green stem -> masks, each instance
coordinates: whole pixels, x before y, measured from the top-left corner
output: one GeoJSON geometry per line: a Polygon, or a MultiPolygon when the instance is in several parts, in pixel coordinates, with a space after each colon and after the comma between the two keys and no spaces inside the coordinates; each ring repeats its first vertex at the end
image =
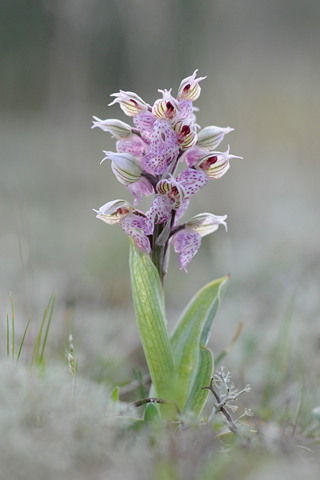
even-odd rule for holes
{"type": "Polygon", "coordinates": [[[164,252],[164,246],[162,245],[157,245],[156,242],[157,239],[161,233],[163,229],[163,225],[159,224],[155,226],[153,237],[152,256],[152,261],[156,267],[158,271],[162,287],[163,289],[164,283],[164,279],[165,273],[163,268],[164,252]]]}

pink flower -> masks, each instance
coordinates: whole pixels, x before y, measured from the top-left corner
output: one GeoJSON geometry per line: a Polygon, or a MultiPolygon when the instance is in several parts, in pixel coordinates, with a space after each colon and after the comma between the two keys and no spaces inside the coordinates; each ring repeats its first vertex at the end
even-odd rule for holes
{"type": "Polygon", "coordinates": [[[172,238],[172,243],[176,252],[179,256],[180,267],[186,271],[186,267],[197,252],[201,244],[201,237],[210,234],[217,230],[220,224],[224,225],[227,230],[227,226],[225,220],[228,216],[218,216],[208,213],[204,213],[196,216],[187,221],[184,228],[177,231],[172,238]]]}
{"type": "Polygon", "coordinates": [[[169,91],[165,90],[157,90],[163,94],[163,98],[155,101],[155,102],[152,108],[152,112],[155,117],[159,118],[163,118],[169,121],[173,121],[177,114],[178,108],[179,110],[179,105],[177,101],[171,94],[171,88],[169,91]]]}
{"type": "MultiPolygon", "coordinates": [[[[148,196],[154,192],[154,189],[151,183],[147,178],[143,176],[145,173],[142,168],[139,159],[130,153],[117,153],[105,151],[106,157],[100,162],[102,163],[105,159],[111,160],[111,167],[118,181],[127,187],[131,193],[135,196],[134,205],[136,206],[143,195],[148,196]]],[[[122,140],[120,141],[122,146],[127,143],[131,146],[128,149],[138,153],[145,147],[138,142],[122,140]]],[[[143,142],[138,136],[137,138],[143,143],[143,142]]],[[[132,137],[136,137],[134,134],[132,137]]]]}
{"type": "Polygon", "coordinates": [[[210,152],[200,159],[193,167],[197,170],[201,170],[211,179],[217,179],[221,177],[226,173],[230,166],[229,160],[232,158],[237,158],[242,159],[242,157],[237,156],[229,154],[230,147],[228,146],[227,152],[210,152]]]}
{"type": "Polygon", "coordinates": [[[172,210],[178,211],[182,208],[184,209],[179,216],[179,219],[188,205],[186,201],[188,198],[198,192],[208,181],[207,176],[201,171],[197,171],[191,168],[187,168],[179,174],[176,179],[171,175],[167,178],[161,179],[157,184],[156,190],[157,194],[153,203],[150,209],[147,213],[147,217],[153,222],[157,224],[166,222],[170,217],[172,210]]]}
{"type": "Polygon", "coordinates": [[[149,105],[144,102],[138,95],[132,92],[119,90],[121,91],[110,95],[116,97],[109,105],[110,106],[116,103],[119,103],[120,107],[126,115],[133,117],[140,112],[148,109],[149,105]]]}
{"type": "Polygon", "coordinates": [[[142,251],[148,253],[151,251],[150,242],[147,236],[152,233],[153,227],[150,222],[143,213],[133,207],[125,200],[114,200],[100,207],[99,210],[93,210],[97,213],[96,218],[100,219],[108,224],[115,224],[119,223],[123,231],[134,239],[137,244],[142,251]]]}
{"type": "Polygon", "coordinates": [[[156,175],[161,175],[168,170],[168,167],[177,159],[179,152],[178,141],[177,136],[167,121],[162,119],[159,119],[154,122],[153,132],[148,152],[142,159],[142,166],[147,172],[151,172],[156,175]]]}
{"type": "Polygon", "coordinates": [[[154,124],[156,120],[156,118],[151,112],[147,110],[145,111],[143,110],[135,116],[133,118],[133,122],[136,127],[139,131],[141,135],[141,138],[149,145],[152,138],[154,124]]]}
{"type": "Polygon", "coordinates": [[[200,96],[201,88],[199,85],[200,81],[206,78],[207,77],[201,77],[197,79],[196,78],[196,74],[197,76],[198,69],[194,71],[193,75],[187,77],[181,81],[178,91],[178,95],[177,98],[179,99],[195,101],[200,96]]]}

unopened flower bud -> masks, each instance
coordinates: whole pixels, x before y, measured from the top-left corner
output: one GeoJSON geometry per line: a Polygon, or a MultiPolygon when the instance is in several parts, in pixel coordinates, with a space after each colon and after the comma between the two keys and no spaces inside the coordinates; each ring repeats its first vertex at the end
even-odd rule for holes
{"type": "Polygon", "coordinates": [[[112,134],[115,138],[119,139],[128,137],[132,134],[132,130],[131,126],[119,120],[115,119],[110,119],[102,120],[94,116],[93,126],[90,128],[100,127],[103,131],[107,131],[112,134]]]}
{"type": "Polygon", "coordinates": [[[152,112],[155,117],[160,118],[164,118],[168,120],[172,120],[176,117],[177,111],[179,107],[177,100],[171,95],[171,88],[169,91],[165,90],[157,90],[163,94],[163,98],[156,100],[152,108],[152,112]]]}
{"type": "Polygon", "coordinates": [[[121,108],[126,115],[133,117],[142,111],[147,110],[149,106],[136,94],[132,92],[127,91],[127,92],[120,90],[119,94],[118,92],[110,95],[116,97],[109,105],[110,106],[116,103],[119,103],[121,108]]]}
{"type": "Polygon", "coordinates": [[[198,138],[197,145],[208,150],[214,150],[221,142],[226,134],[234,130],[234,129],[229,127],[223,128],[215,126],[208,126],[198,132],[198,138]]]}
{"type": "Polygon", "coordinates": [[[221,177],[226,173],[230,166],[229,160],[232,158],[237,158],[241,159],[242,157],[235,156],[229,154],[229,145],[226,152],[210,152],[199,160],[194,166],[195,169],[200,169],[205,172],[207,176],[211,179],[217,179],[221,177]]]}
{"type": "Polygon", "coordinates": [[[200,95],[201,91],[201,87],[199,86],[199,82],[207,77],[201,77],[197,79],[196,80],[197,70],[196,69],[192,76],[186,77],[181,83],[178,90],[178,97],[177,95],[178,100],[186,100],[195,101],[200,95]]]}
{"type": "Polygon", "coordinates": [[[119,182],[127,186],[132,184],[140,180],[142,172],[141,166],[138,160],[134,156],[129,153],[117,153],[105,151],[106,156],[101,162],[107,159],[111,160],[111,167],[115,175],[119,182]]]}
{"type": "Polygon", "coordinates": [[[201,237],[212,233],[217,230],[220,224],[224,225],[224,226],[227,231],[227,225],[225,221],[228,215],[221,216],[217,216],[210,213],[203,213],[195,216],[190,219],[186,222],[186,226],[193,229],[198,232],[201,237]]]}
{"type": "Polygon", "coordinates": [[[116,199],[118,200],[111,201],[100,207],[99,210],[92,209],[97,213],[96,218],[100,219],[108,224],[116,224],[118,223],[131,212],[135,210],[126,200],[116,199]]]}

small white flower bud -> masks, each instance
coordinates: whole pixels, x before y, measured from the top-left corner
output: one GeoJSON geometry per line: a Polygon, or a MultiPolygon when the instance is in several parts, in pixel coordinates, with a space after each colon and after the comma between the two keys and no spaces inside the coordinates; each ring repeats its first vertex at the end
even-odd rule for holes
{"type": "Polygon", "coordinates": [[[221,216],[217,216],[210,213],[203,213],[195,216],[190,219],[186,222],[186,226],[191,228],[198,232],[201,237],[205,236],[212,233],[217,230],[220,224],[224,225],[224,226],[227,231],[227,225],[225,221],[228,215],[221,216]]]}
{"type": "Polygon", "coordinates": [[[105,151],[106,156],[101,162],[107,159],[111,160],[111,167],[115,175],[119,182],[127,186],[132,184],[140,180],[142,172],[142,168],[138,159],[129,153],[117,153],[105,151]]]}
{"type": "Polygon", "coordinates": [[[93,126],[90,128],[100,127],[103,131],[107,131],[112,134],[115,138],[119,139],[128,137],[132,134],[132,130],[131,126],[119,120],[115,119],[110,119],[102,120],[94,116],[93,126]]]}
{"type": "Polygon", "coordinates": [[[215,126],[208,126],[198,132],[198,138],[197,145],[202,148],[209,150],[214,150],[221,142],[226,134],[234,130],[234,129],[229,127],[223,128],[215,126]]]}

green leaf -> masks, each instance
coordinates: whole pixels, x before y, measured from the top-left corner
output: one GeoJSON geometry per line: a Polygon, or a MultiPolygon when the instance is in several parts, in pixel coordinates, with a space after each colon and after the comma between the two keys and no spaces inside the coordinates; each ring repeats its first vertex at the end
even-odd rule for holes
{"type": "Polygon", "coordinates": [[[117,385],[116,389],[115,387],[111,394],[111,398],[110,396],[112,402],[117,403],[119,399],[119,388],[117,385]]]}
{"type": "Polygon", "coordinates": [[[171,386],[174,369],[165,313],[163,294],[158,271],[147,255],[143,253],[132,239],[130,239],[131,243],[129,262],[130,266],[132,293],[138,327],[143,348],[150,373],[156,396],[166,399],[170,399],[169,391],[171,386]]]}
{"type": "Polygon", "coordinates": [[[160,419],[159,413],[157,408],[154,404],[150,403],[149,403],[146,408],[144,415],[144,421],[147,422],[157,423],[160,419]]]}
{"type": "Polygon", "coordinates": [[[199,393],[200,388],[209,385],[210,379],[213,369],[212,353],[207,349],[205,349],[212,323],[220,302],[222,291],[229,277],[228,276],[212,282],[211,282],[198,291],[197,293],[191,300],[184,311],[171,337],[171,344],[173,355],[173,359],[177,376],[176,400],[182,410],[196,407],[198,414],[200,414],[208,394],[206,391],[199,393]]]}
{"type": "Polygon", "coordinates": [[[201,347],[199,354],[199,360],[195,374],[193,383],[188,397],[186,403],[184,407],[184,411],[192,410],[196,415],[196,417],[200,415],[206,401],[209,393],[209,389],[202,389],[206,386],[209,386],[211,378],[213,374],[214,366],[214,361],[212,352],[209,348],[201,347]]]}

